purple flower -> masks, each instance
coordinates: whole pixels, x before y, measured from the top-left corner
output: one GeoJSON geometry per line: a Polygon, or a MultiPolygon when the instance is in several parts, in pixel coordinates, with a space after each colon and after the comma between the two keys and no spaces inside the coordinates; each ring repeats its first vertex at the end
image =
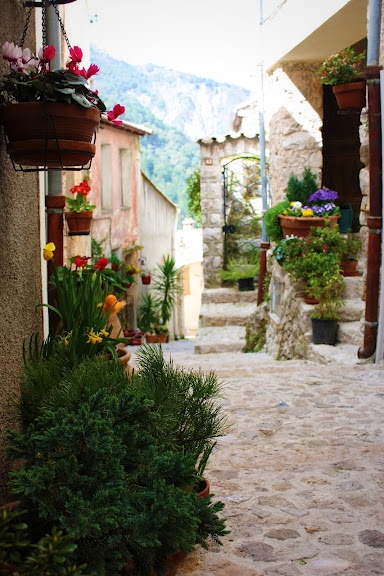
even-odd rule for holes
{"type": "Polygon", "coordinates": [[[322,188],[312,194],[311,194],[307,201],[310,203],[314,202],[312,203],[320,202],[336,200],[338,198],[338,194],[336,191],[330,190],[326,188],[322,188]]]}

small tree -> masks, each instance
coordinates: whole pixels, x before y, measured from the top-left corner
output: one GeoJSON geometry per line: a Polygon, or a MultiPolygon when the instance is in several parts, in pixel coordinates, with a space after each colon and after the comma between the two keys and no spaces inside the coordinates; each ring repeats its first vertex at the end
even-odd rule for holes
{"type": "Polygon", "coordinates": [[[193,217],[198,225],[201,225],[201,206],[200,201],[201,197],[200,192],[200,167],[196,166],[193,170],[189,177],[187,179],[187,186],[186,190],[188,198],[188,208],[190,216],[193,217]]]}

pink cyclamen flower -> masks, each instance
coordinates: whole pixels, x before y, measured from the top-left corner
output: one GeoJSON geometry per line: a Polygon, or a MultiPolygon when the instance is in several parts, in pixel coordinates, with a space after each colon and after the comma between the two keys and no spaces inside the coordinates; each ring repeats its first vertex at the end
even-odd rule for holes
{"type": "Polygon", "coordinates": [[[69,50],[71,60],[75,63],[81,63],[83,55],[83,53],[80,47],[76,46],[75,46],[69,50]]]}
{"type": "Polygon", "coordinates": [[[22,49],[18,46],[13,43],[14,42],[11,43],[7,41],[3,44],[2,49],[3,59],[4,59],[10,62],[17,62],[18,59],[22,57],[22,49]]]}

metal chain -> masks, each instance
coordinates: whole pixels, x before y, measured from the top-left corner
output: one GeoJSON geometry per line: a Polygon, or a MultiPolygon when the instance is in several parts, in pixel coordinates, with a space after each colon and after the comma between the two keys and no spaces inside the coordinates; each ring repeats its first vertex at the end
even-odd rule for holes
{"type": "Polygon", "coordinates": [[[46,17],[46,6],[44,1],[43,0],[42,11],[42,48],[43,52],[47,44],[47,36],[46,17]]]}
{"type": "Polygon", "coordinates": [[[70,51],[71,47],[67,34],[65,30],[64,25],[60,16],[60,14],[55,0],[49,0],[49,1],[53,6],[55,10],[57,18],[61,28],[62,33],[66,42],[67,46],[70,51]]]}
{"type": "Polygon", "coordinates": [[[30,20],[32,13],[32,7],[30,7],[28,11],[25,23],[24,28],[20,42],[20,47],[23,47],[30,20]]]}

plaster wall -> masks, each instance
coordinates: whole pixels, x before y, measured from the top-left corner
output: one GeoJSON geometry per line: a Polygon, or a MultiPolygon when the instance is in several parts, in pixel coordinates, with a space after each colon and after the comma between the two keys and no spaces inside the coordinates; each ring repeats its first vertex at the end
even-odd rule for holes
{"type": "MultiPolygon", "coordinates": [[[[0,139],[0,216],[1,220],[0,233],[0,297],[3,309],[2,320],[0,324],[0,338],[2,343],[0,361],[0,504],[9,500],[7,481],[10,464],[5,455],[6,436],[5,428],[17,424],[9,413],[9,402],[19,395],[19,375],[22,365],[22,342],[36,332],[42,333],[42,312],[35,307],[42,301],[42,250],[42,243],[40,235],[40,219],[45,217],[40,205],[40,193],[38,173],[15,172],[6,151],[3,130],[0,139]]],[[[2,0],[1,5],[0,32],[0,46],[6,41],[20,42],[25,20],[25,11],[20,0],[2,0]]],[[[33,15],[24,45],[35,51],[35,38],[34,15],[33,15]]],[[[0,67],[3,72],[7,72],[7,64],[1,60],[0,67]]]]}

